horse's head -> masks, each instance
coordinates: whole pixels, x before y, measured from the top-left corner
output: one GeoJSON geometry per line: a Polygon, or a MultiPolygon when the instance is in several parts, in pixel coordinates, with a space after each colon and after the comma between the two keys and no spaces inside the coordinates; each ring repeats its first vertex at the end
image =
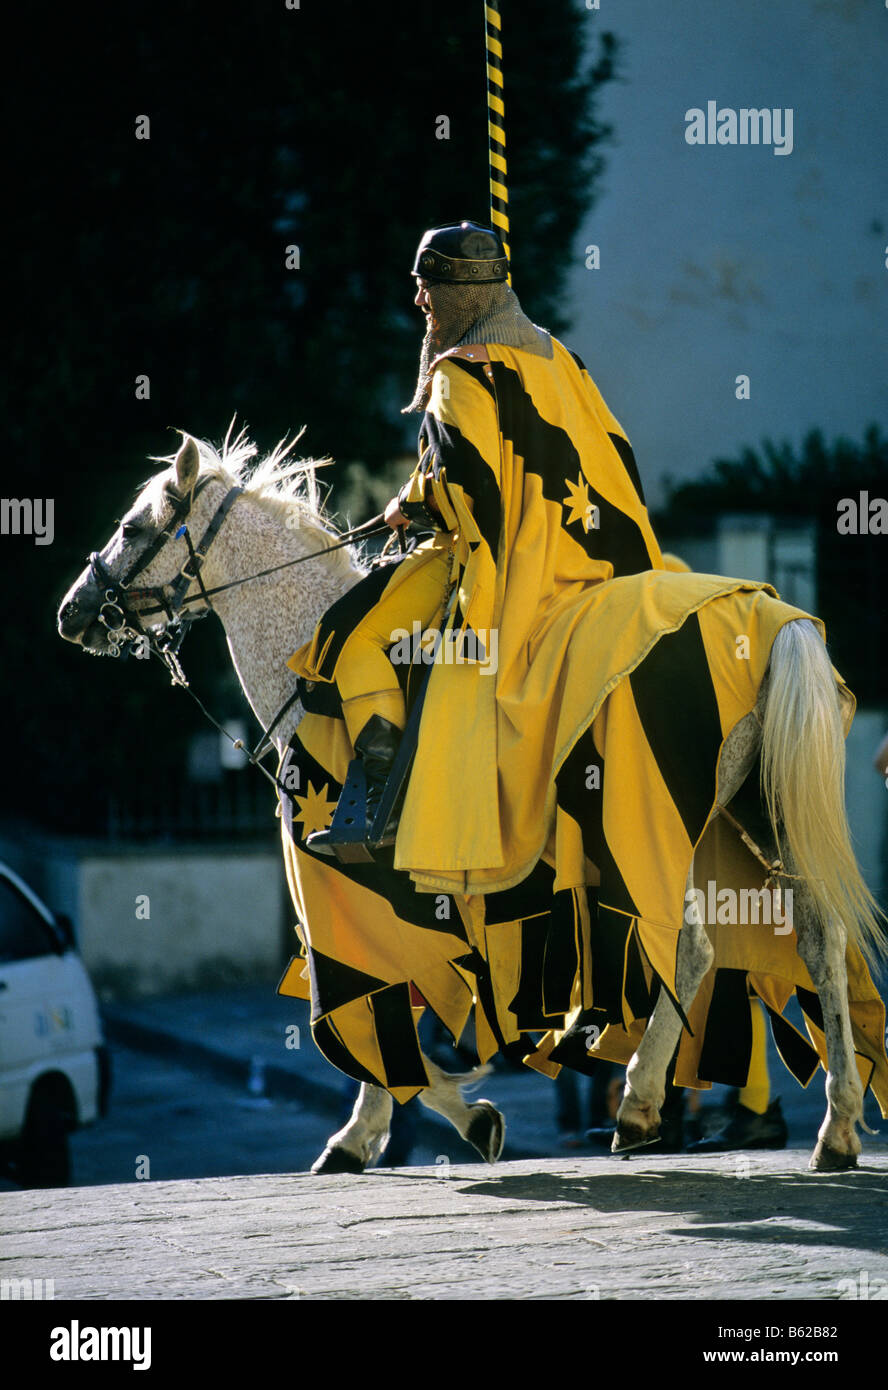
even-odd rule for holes
{"type": "Polygon", "coordinates": [[[117,656],[154,629],[163,628],[182,611],[198,616],[189,601],[196,596],[199,611],[206,611],[199,575],[202,560],[224,516],[241,489],[228,487],[216,474],[201,475],[201,456],[196,442],[187,435],[171,465],[148,483],[101,552],[91,554],[86,567],[64,597],[58,612],[58,629],[63,638],[78,643],[94,654],[117,656]]]}

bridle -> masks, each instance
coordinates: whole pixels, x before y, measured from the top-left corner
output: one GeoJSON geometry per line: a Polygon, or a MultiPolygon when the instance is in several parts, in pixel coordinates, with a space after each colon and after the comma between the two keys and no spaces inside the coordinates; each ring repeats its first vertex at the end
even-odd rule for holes
{"type": "Polygon", "coordinates": [[[106,630],[110,656],[126,655],[137,642],[147,641],[150,646],[159,640],[142,625],[143,618],[164,612],[166,621],[159,651],[176,654],[190,623],[212,610],[211,597],[203,582],[201,570],[209,550],[232,506],[244,490],[239,486],[232,486],[217,507],[198,544],[194,545],[187,522],[193,504],[213,478],[209,475],[196,483],[186,496],[180,497],[168,484],[163,495],[173,503],[173,513],[142,554],[137,557],[122,577],[115,581],[98,551],[88,557],[89,572],[96,585],[104,591],[104,601],[99,609],[98,620],[106,630]],[[133,580],[151,564],[169,539],[185,537],[188,557],[176,576],[165,584],[132,589],[133,580]],[[208,606],[199,612],[183,613],[184,606],[201,598],[208,606]],[[196,580],[200,592],[186,599],[187,590],[196,580]],[[149,606],[136,609],[131,604],[148,599],[149,606]]]}
{"type": "MultiPolygon", "coordinates": [[[[120,579],[115,580],[98,551],[88,556],[90,578],[105,592],[97,621],[106,629],[109,655],[125,657],[142,644],[166,666],[174,685],[179,685],[193,698],[209,721],[271,781],[279,793],[283,790],[279,782],[259,761],[272,749],[271,734],[299,697],[299,685],[278,711],[252,752],[218,723],[190,687],[177,654],[191,623],[213,611],[212,596],[348,545],[356,539],[390,531],[382,514],[346,533],[335,545],[207,590],[200,572],[211,546],[243,488],[234,484],[218,505],[197,546],[193,544],[187,520],[194,503],[213,478],[212,474],[199,480],[183,498],[168,483],[163,494],[173,505],[173,514],[120,579]],[[163,584],[132,589],[132,581],[151,564],[168,540],[184,537],[189,555],[175,578],[163,584]],[[140,619],[164,612],[167,620],[159,631],[146,630],[140,619]],[[187,606],[202,599],[206,606],[199,611],[188,611],[187,606]],[[134,609],[130,602],[147,600],[150,606],[134,609]],[[196,580],[199,592],[188,596],[187,591],[196,580]]],[[[406,549],[402,530],[397,531],[400,550],[406,549]]]]}

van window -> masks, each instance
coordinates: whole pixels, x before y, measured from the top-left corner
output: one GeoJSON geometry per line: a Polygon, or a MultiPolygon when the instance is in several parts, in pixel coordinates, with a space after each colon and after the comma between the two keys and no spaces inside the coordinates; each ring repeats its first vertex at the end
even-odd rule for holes
{"type": "Polygon", "coordinates": [[[0,877],[0,965],[22,960],[54,954],[53,940],[49,928],[32,906],[5,878],[0,877]]]}

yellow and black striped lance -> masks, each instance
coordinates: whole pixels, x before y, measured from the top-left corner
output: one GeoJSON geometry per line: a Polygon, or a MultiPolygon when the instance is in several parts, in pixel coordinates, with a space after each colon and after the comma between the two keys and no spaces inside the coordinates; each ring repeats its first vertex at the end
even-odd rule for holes
{"type": "MultiPolygon", "coordinates": [[[[489,168],[491,225],[500,233],[506,255],[510,260],[505,121],[503,74],[502,28],[499,0],[485,0],[489,168]]],[[[511,273],[507,279],[511,285],[511,273]]]]}

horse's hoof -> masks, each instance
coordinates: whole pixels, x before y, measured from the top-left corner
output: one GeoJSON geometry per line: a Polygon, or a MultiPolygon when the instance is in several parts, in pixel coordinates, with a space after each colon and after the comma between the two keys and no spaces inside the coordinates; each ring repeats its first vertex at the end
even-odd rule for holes
{"type": "Polygon", "coordinates": [[[611,1152],[615,1154],[622,1153],[652,1144],[659,1138],[659,1126],[653,1130],[646,1130],[637,1125],[626,1123],[621,1125],[618,1121],[611,1148],[611,1152]]]}
{"type": "Polygon", "coordinates": [[[312,1174],[364,1173],[365,1164],[358,1156],[339,1146],[327,1147],[322,1154],[311,1167],[312,1174]]]}
{"type": "Polygon", "coordinates": [[[824,1172],[832,1172],[849,1170],[857,1167],[857,1155],[853,1153],[843,1153],[826,1144],[823,1140],[819,1140],[809,1163],[809,1169],[824,1172]]]}
{"type": "Polygon", "coordinates": [[[470,1106],[471,1116],[465,1138],[487,1162],[493,1163],[500,1157],[504,1145],[505,1129],[504,1116],[488,1101],[482,1100],[470,1106]]]}

